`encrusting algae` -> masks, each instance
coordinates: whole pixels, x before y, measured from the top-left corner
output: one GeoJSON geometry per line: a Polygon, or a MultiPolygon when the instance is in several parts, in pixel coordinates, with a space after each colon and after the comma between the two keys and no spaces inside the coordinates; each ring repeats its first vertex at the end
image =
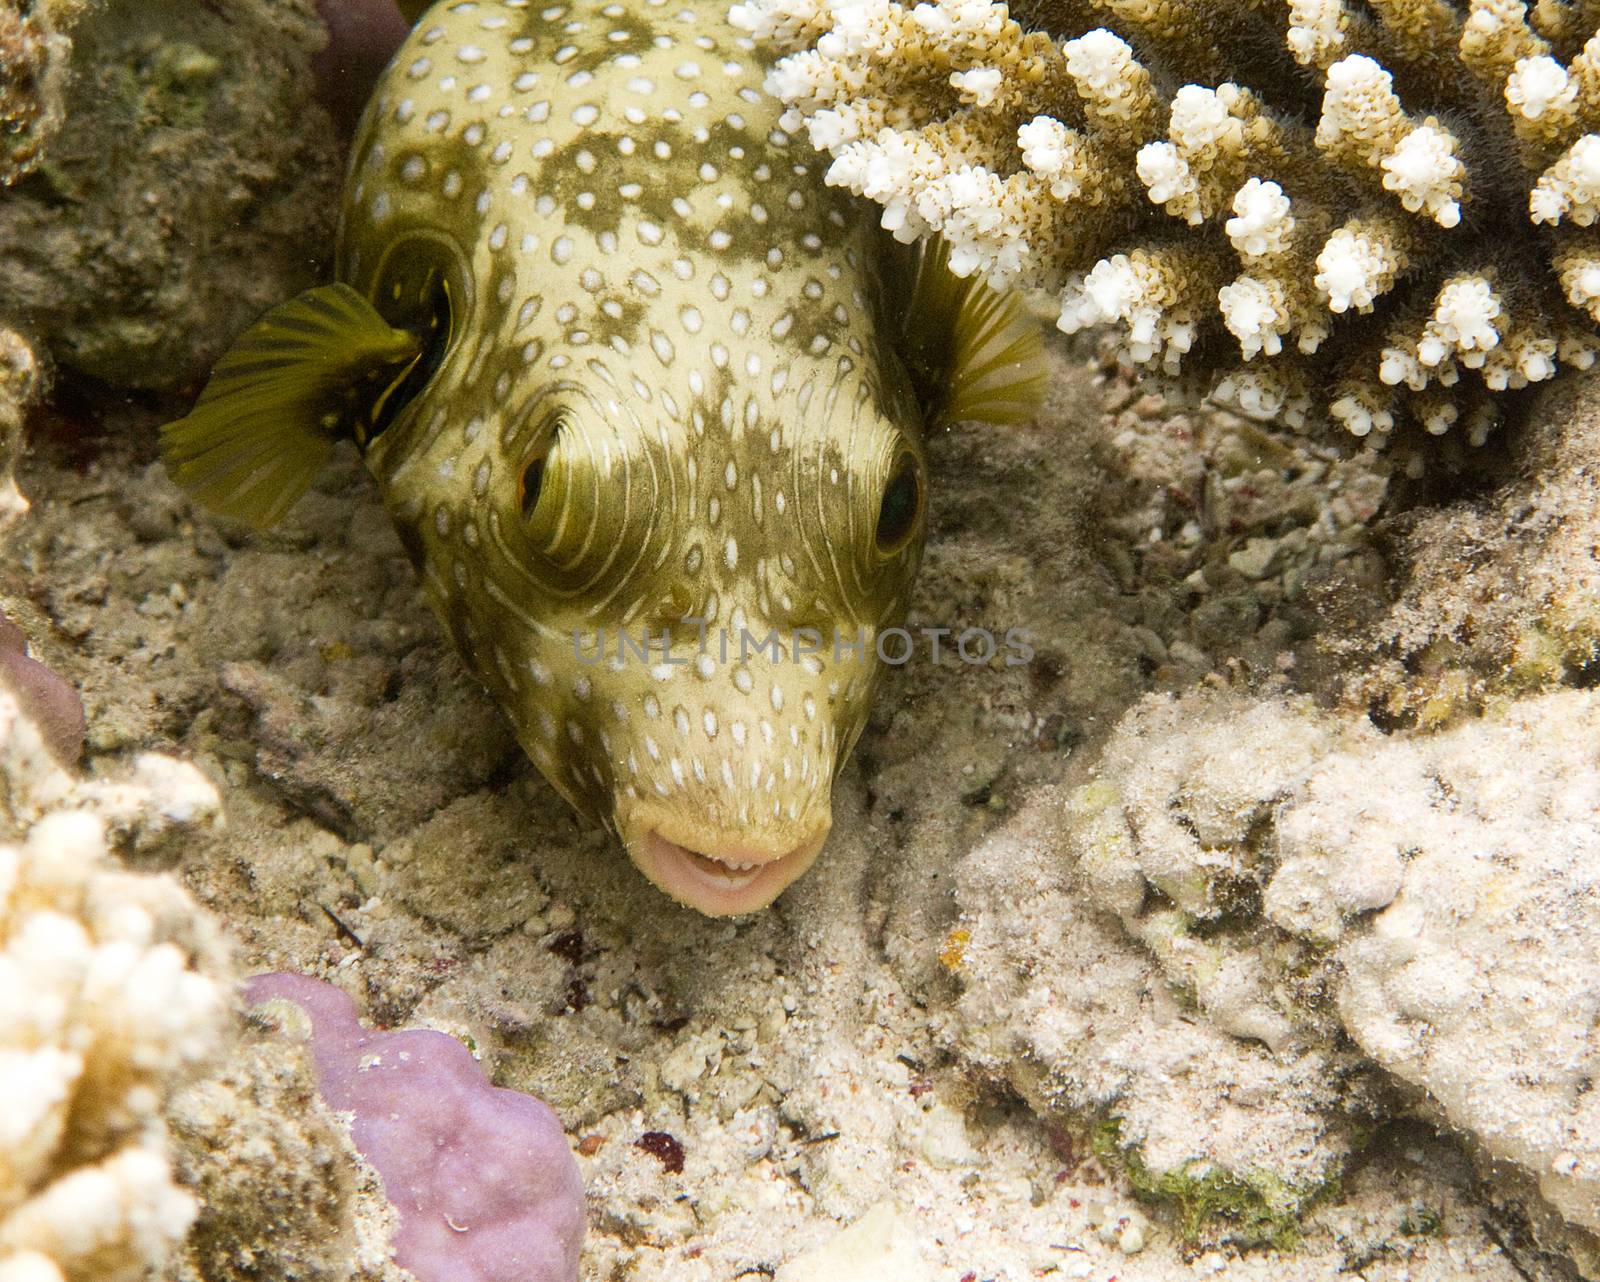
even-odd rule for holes
{"type": "Polygon", "coordinates": [[[816,858],[831,825],[830,784],[861,731],[882,665],[875,641],[902,620],[925,534],[923,433],[942,420],[1024,418],[1042,390],[1037,333],[1009,299],[951,275],[940,247],[917,254],[889,243],[848,197],[824,186],[822,162],[780,126],[761,57],[727,22],[725,1],[555,4],[440,3],[423,15],[381,81],[353,145],[334,283],[273,309],[224,356],[193,413],[164,429],[164,454],[175,479],[206,504],[259,525],[278,519],[309,484],[337,434],[353,435],[459,652],[509,715],[528,754],[564,798],[619,836],[638,867],[668,894],[711,915],[748,911],[768,904],[816,858]]]}

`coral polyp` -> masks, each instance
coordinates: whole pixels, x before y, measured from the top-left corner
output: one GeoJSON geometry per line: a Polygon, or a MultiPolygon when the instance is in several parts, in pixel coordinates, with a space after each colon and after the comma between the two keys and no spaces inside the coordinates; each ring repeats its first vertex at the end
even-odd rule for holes
{"type": "Polygon", "coordinates": [[[1214,400],[1258,419],[1278,418],[1298,428],[1324,418],[1378,441],[1410,422],[1436,435],[1454,430],[1481,444],[1513,391],[1595,362],[1600,295],[1600,15],[1592,4],[1509,0],[1380,0],[1361,6],[1338,0],[1026,0],[1009,7],[984,0],[936,0],[911,7],[884,0],[752,0],[733,9],[733,21],[784,54],[767,83],[832,162],[827,178],[883,205],[882,224],[902,240],[944,236],[956,270],[1055,294],[1061,330],[1114,326],[1122,358],[1159,375],[1202,381],[1214,400]]]}

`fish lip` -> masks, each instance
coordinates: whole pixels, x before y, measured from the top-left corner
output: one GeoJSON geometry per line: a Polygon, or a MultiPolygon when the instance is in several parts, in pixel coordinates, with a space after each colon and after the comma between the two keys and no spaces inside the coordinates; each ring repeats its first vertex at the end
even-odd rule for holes
{"type": "Polygon", "coordinates": [[[831,824],[825,822],[818,831],[788,851],[775,851],[743,843],[724,845],[715,853],[675,842],[654,827],[628,839],[628,853],[645,877],[676,901],[714,918],[753,912],[769,905],[789,885],[809,868],[825,843],[831,824]],[[725,877],[704,866],[705,861],[754,864],[748,871],[725,877]]]}

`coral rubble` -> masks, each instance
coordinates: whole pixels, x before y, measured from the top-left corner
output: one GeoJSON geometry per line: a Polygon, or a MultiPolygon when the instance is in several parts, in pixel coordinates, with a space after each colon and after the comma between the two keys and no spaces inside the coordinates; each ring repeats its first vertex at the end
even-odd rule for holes
{"type": "Polygon", "coordinates": [[[1434,728],[1527,693],[1594,684],[1600,657],[1600,515],[1600,382],[1588,377],[1549,389],[1509,451],[1509,476],[1496,490],[1443,507],[1417,509],[1394,520],[1392,528],[1401,589],[1395,602],[1348,638],[1327,637],[1321,644],[1345,670],[1343,698],[1354,707],[1366,707],[1386,725],[1434,728]]]}
{"type": "Polygon", "coordinates": [[[874,1282],[878,1279],[893,1278],[898,1282],[925,1282],[933,1276],[922,1257],[915,1232],[889,1201],[875,1206],[839,1235],[816,1250],[788,1261],[776,1274],[777,1282],[874,1282]]]}
{"type": "Polygon", "coordinates": [[[1590,6],[1505,0],[1389,0],[1364,8],[1337,0],[1269,0],[1232,6],[1197,0],[1142,5],[1111,0],[934,0],[911,7],[890,1],[751,0],[732,9],[733,20],[782,53],[768,87],[791,106],[789,122],[834,157],[828,179],[883,204],[882,223],[900,239],[942,234],[958,271],[1058,292],[1062,330],[1114,324],[1127,360],[1169,377],[1205,371],[1213,397],[1253,416],[1301,425],[1321,410],[1358,435],[1387,434],[1406,421],[1481,442],[1499,413],[1500,393],[1549,379],[1564,365],[1587,369],[1600,351],[1600,244],[1589,229],[1600,210],[1600,36],[1590,6]]]}
{"type": "MultiPolygon", "coordinates": [[[[1328,1036],[1296,1036],[1273,1004],[1267,966],[1257,966],[1245,947],[1232,955],[1167,919],[1129,936],[1114,913],[1138,898],[1138,867],[1121,876],[1122,896],[1085,886],[1108,830],[1122,824],[1117,791],[1103,783],[1092,785],[1072,802],[1053,790],[1037,793],[1013,821],[970,854],[955,889],[967,938],[955,973],[962,989],[957,1008],[963,1054],[1012,1086],[1054,1124],[1090,1135],[1094,1150],[1127,1169],[1137,1189],[1177,1207],[1185,1232],[1207,1239],[1287,1242],[1307,1208],[1333,1188],[1355,1148],[1369,1093],[1359,1059],[1328,1036]],[[1154,957],[1146,948],[1164,929],[1166,947],[1154,957]],[[1194,984],[1203,978],[1205,1002],[1197,1000],[1194,984]]],[[[1167,853],[1157,836],[1137,852],[1167,853]]],[[[1117,772],[1116,786],[1136,782],[1117,772]]]]}

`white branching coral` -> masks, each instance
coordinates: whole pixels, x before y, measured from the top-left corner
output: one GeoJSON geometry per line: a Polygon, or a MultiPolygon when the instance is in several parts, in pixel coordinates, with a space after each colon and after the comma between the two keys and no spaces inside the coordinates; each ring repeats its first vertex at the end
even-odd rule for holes
{"type": "Polygon", "coordinates": [[[1374,301],[1393,286],[1406,261],[1401,239],[1392,223],[1371,223],[1355,220],[1333,232],[1316,257],[1314,283],[1332,314],[1341,314],[1353,308],[1362,314],[1371,312],[1374,301]]]}
{"type": "Polygon", "coordinates": [[[1600,238],[1589,237],[1581,241],[1569,242],[1556,256],[1555,265],[1563,292],[1571,305],[1584,310],[1597,321],[1600,321],[1600,238]]]}
{"type": "Polygon", "coordinates": [[[1552,57],[1542,56],[1520,59],[1507,79],[1504,95],[1519,135],[1531,141],[1541,141],[1571,129],[1576,120],[1579,99],[1578,84],[1565,67],[1552,57]]]}
{"type": "Polygon", "coordinates": [[[1436,367],[1449,356],[1459,353],[1463,364],[1469,367],[1481,367],[1489,350],[1498,346],[1502,337],[1495,323],[1502,315],[1502,304],[1487,280],[1475,275],[1451,279],[1441,289],[1418,348],[1418,358],[1423,366],[1436,367]]]}
{"type": "Polygon", "coordinates": [[[217,793],[196,770],[165,758],[144,758],[135,779],[119,784],[80,783],[63,771],[10,696],[0,691],[0,1146],[0,1278],[7,1282],[132,1282],[158,1275],[197,1214],[194,1198],[174,1182],[160,1115],[170,1093],[218,1050],[227,995],[221,939],[184,890],[172,878],[121,871],[107,855],[107,827],[128,830],[215,815],[217,793]]]}
{"type": "Polygon", "coordinates": [[[1062,45],[1067,71],[1086,114],[1103,128],[1136,130],[1140,126],[1150,127],[1160,116],[1160,106],[1152,91],[1148,72],[1139,65],[1127,43],[1107,30],[1097,29],[1062,45]]]}
{"type": "Polygon", "coordinates": [[[1260,352],[1276,356],[1282,349],[1282,337],[1288,330],[1292,320],[1286,291],[1279,282],[1242,276],[1218,291],[1218,304],[1227,328],[1239,341],[1243,355],[1248,360],[1260,352]]]}
{"type": "Polygon", "coordinates": [[[1555,161],[1538,179],[1529,200],[1530,215],[1535,223],[1559,223],[1566,220],[1584,227],[1591,226],[1600,215],[1600,135],[1590,133],[1583,136],[1555,161]]]}
{"type": "Polygon", "coordinates": [[[1254,259],[1283,254],[1290,246],[1296,222],[1290,213],[1291,203],[1277,183],[1251,178],[1235,194],[1232,204],[1234,216],[1225,222],[1225,231],[1233,247],[1247,265],[1254,259]]]}
{"type": "Polygon", "coordinates": [[[1304,424],[1321,414],[1362,435],[1408,424],[1482,440],[1500,412],[1496,394],[1552,377],[1564,363],[1587,368],[1600,350],[1600,245],[1584,231],[1600,220],[1600,40],[1590,7],[1520,0],[1270,0],[1232,7],[1202,0],[929,0],[745,0],[731,19],[781,54],[768,85],[789,107],[787,121],[833,157],[828,179],[883,205],[883,225],[903,240],[942,235],[956,271],[1058,295],[1060,329],[1108,324],[1121,332],[1124,357],[1161,375],[1209,373],[1214,397],[1251,413],[1304,424]]]}
{"type": "Polygon", "coordinates": [[[1158,363],[1165,372],[1176,374],[1183,356],[1192,346],[1197,326],[1198,299],[1186,295],[1187,286],[1197,275],[1183,254],[1137,251],[1130,255],[1118,255],[1100,262],[1085,278],[1069,284],[1064,292],[1060,326],[1070,333],[1094,324],[1119,323],[1126,329],[1129,354],[1140,363],[1158,363]]]}
{"type": "Polygon", "coordinates": [[[1288,26],[1286,44],[1297,62],[1325,68],[1338,58],[1344,51],[1349,20],[1341,0],[1289,0],[1288,26]]]}
{"type": "Polygon", "coordinates": [[[1087,183],[1093,180],[1093,165],[1086,159],[1080,140],[1074,132],[1050,117],[1041,116],[1021,126],[1017,135],[1023,161],[1029,170],[1048,182],[1051,195],[1058,201],[1068,201],[1082,193],[1087,183]]]}

